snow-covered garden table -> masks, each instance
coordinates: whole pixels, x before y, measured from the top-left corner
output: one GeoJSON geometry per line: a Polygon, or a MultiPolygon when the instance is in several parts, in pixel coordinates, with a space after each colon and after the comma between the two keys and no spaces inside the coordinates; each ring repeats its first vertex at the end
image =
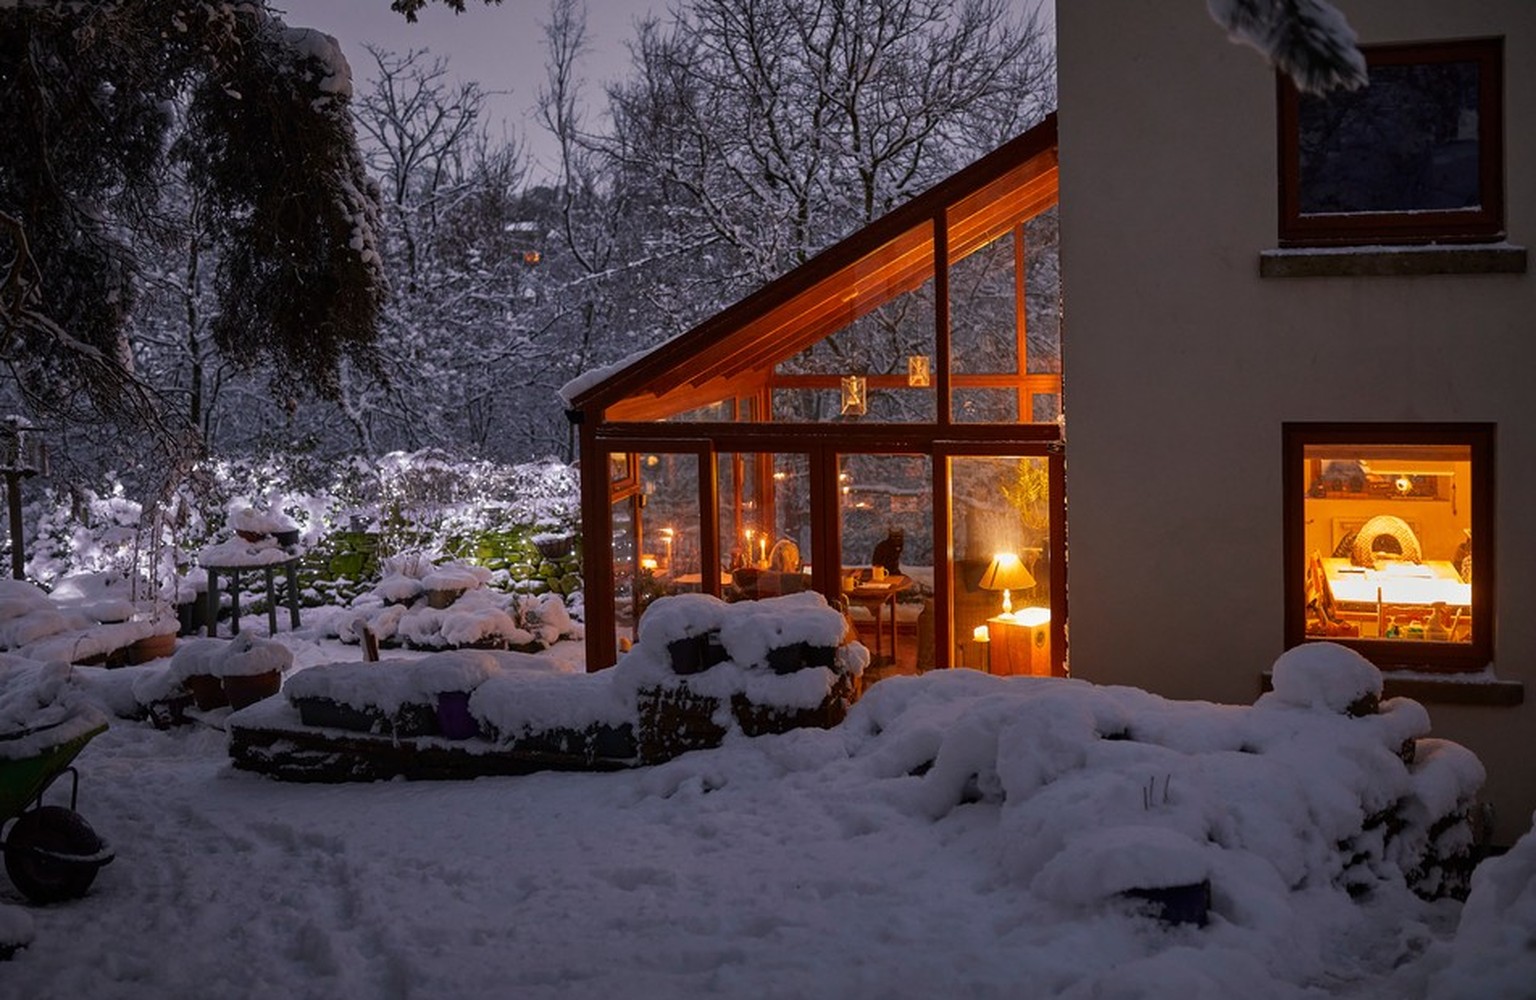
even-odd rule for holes
{"type": "Polygon", "coordinates": [[[297,556],[259,566],[241,565],[204,565],[208,578],[207,607],[207,636],[212,637],[217,635],[220,577],[225,577],[225,585],[231,600],[231,634],[238,634],[240,626],[240,597],[242,573],[260,572],[264,581],[270,635],[277,632],[278,587],[275,578],[280,569],[283,576],[282,592],[288,608],[291,628],[297,630],[300,626],[297,578],[299,560],[297,556]]]}
{"type": "Polygon", "coordinates": [[[259,572],[264,582],[270,635],[277,632],[277,609],[280,603],[287,603],[291,628],[298,629],[300,625],[298,566],[302,551],[296,544],[282,545],[271,537],[252,542],[238,538],[207,547],[199,553],[198,561],[207,574],[206,608],[207,636],[217,636],[221,575],[231,600],[232,634],[238,634],[240,626],[240,598],[242,574],[259,572]],[[280,572],[283,578],[281,602],[275,577],[280,572]]]}

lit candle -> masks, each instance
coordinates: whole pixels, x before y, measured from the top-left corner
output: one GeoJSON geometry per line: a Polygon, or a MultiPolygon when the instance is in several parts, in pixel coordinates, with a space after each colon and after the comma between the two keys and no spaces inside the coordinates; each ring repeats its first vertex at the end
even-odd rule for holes
{"type": "Polygon", "coordinates": [[[767,555],[766,536],[765,534],[759,538],[760,552],[760,559],[765,565],[767,561],[767,555]]]}
{"type": "Polygon", "coordinates": [[[973,641],[980,643],[990,642],[989,627],[984,624],[974,628],[973,633],[973,641]]]}

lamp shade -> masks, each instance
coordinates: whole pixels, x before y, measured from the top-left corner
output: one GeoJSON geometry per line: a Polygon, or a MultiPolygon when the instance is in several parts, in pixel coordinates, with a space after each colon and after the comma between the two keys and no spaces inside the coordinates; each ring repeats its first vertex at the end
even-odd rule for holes
{"type": "Polygon", "coordinates": [[[996,554],[980,580],[980,586],[984,589],[996,591],[1023,590],[1035,586],[1036,581],[1017,554],[1010,552],[1004,552],[996,554]]]}

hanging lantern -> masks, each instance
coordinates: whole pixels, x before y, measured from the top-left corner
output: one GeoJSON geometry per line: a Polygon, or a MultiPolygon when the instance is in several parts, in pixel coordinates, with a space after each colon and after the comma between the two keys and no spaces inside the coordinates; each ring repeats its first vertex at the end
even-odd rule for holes
{"type": "Polygon", "coordinates": [[[864,376],[853,375],[841,378],[841,414],[847,416],[863,416],[867,411],[867,383],[864,376]]]}

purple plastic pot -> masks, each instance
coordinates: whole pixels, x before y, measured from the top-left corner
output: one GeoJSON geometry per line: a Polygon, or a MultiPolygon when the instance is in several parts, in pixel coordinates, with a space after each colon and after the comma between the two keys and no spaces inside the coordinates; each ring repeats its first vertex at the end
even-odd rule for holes
{"type": "Polygon", "coordinates": [[[469,711],[469,693],[461,691],[440,692],[437,701],[437,716],[440,729],[444,738],[451,740],[462,740],[474,738],[480,735],[479,723],[469,711]]]}

